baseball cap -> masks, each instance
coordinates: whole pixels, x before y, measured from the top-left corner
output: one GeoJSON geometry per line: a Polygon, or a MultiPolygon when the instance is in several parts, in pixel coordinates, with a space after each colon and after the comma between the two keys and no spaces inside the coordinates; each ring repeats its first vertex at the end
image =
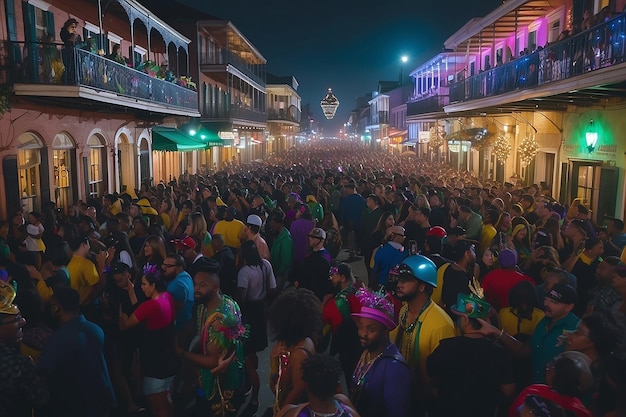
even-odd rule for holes
{"type": "Polygon", "coordinates": [[[505,268],[510,268],[516,266],[518,257],[516,252],[507,248],[503,250],[498,254],[498,262],[500,267],[505,268]]]}
{"type": "Polygon", "coordinates": [[[391,231],[391,233],[398,235],[405,236],[405,230],[403,227],[399,226],[392,226],[391,231]]]}
{"type": "Polygon", "coordinates": [[[111,273],[114,274],[122,273],[126,272],[130,270],[130,267],[125,263],[120,261],[115,263],[114,264],[111,269],[111,273]]]}
{"type": "Polygon", "coordinates": [[[556,302],[564,304],[574,304],[577,299],[577,294],[575,289],[571,286],[567,284],[558,283],[553,286],[551,290],[546,293],[546,297],[556,302]]]}
{"type": "Polygon", "coordinates": [[[326,239],[326,233],[323,229],[319,228],[314,228],[309,232],[308,236],[321,239],[326,239]]]}
{"type": "Polygon", "coordinates": [[[252,214],[247,217],[246,223],[250,225],[253,225],[261,227],[262,225],[262,220],[258,215],[252,214]]]}
{"type": "Polygon", "coordinates": [[[176,239],[171,242],[175,244],[177,250],[181,251],[184,250],[188,248],[195,248],[196,246],[196,241],[190,236],[188,236],[182,239],[176,239]]]}
{"type": "Polygon", "coordinates": [[[435,236],[443,239],[443,238],[447,236],[447,232],[446,231],[443,227],[439,226],[433,226],[426,232],[426,236],[435,236]]]}

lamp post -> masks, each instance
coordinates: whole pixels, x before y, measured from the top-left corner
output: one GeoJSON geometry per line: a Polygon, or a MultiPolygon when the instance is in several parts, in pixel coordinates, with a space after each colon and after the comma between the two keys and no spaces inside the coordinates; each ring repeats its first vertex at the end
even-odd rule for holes
{"type": "Polygon", "coordinates": [[[404,55],[401,58],[401,62],[402,62],[401,66],[400,77],[399,82],[401,87],[404,83],[404,64],[408,62],[408,56],[404,55]]]}

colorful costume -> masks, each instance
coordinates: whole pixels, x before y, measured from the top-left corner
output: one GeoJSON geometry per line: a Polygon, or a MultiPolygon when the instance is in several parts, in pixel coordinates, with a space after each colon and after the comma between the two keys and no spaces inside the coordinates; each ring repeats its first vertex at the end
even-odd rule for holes
{"type": "Polygon", "coordinates": [[[236,302],[227,295],[222,295],[222,303],[212,312],[207,311],[204,305],[198,306],[197,325],[202,347],[202,353],[207,355],[211,344],[219,347],[220,351],[225,353],[234,348],[236,356],[225,372],[217,376],[212,374],[210,369],[200,368],[200,394],[210,402],[213,416],[221,416],[236,415],[243,398],[242,388],[245,370],[244,365],[243,340],[247,337],[247,329],[242,323],[241,311],[236,302]]]}

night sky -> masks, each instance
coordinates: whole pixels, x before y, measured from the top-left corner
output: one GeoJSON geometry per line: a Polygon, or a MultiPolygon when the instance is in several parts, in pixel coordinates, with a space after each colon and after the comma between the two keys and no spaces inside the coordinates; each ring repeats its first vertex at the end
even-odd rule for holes
{"type": "Polygon", "coordinates": [[[379,80],[399,80],[402,54],[410,59],[405,66],[405,74],[442,50],[444,41],[473,17],[482,17],[500,5],[503,0],[451,0],[445,1],[425,0],[321,0],[314,2],[275,0],[262,1],[240,0],[178,0],[195,7],[200,7],[213,16],[230,20],[248,39],[267,60],[267,72],[279,76],[294,75],[299,83],[298,91],[304,104],[310,104],[326,135],[334,135],[346,121],[357,97],[376,90],[379,80]],[[329,86],[341,103],[334,119],[328,122],[323,116],[319,104],[329,86]]]}

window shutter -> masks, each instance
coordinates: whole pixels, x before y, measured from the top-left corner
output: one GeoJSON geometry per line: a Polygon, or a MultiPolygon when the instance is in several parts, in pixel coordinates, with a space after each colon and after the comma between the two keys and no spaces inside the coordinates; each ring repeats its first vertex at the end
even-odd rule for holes
{"type": "Polygon", "coordinates": [[[56,39],[56,33],[54,21],[54,15],[52,12],[46,11],[44,13],[46,21],[46,26],[47,34],[52,36],[52,40],[56,39]]]}
{"type": "Polygon", "coordinates": [[[24,33],[26,42],[23,55],[24,65],[26,72],[25,82],[38,82],[38,45],[33,42],[37,42],[36,34],[35,10],[34,6],[22,1],[24,28],[24,33]]]}
{"type": "Polygon", "coordinates": [[[17,39],[16,21],[15,10],[15,5],[13,1],[7,0],[5,3],[5,9],[6,13],[7,25],[8,37],[10,41],[16,41],[17,39]]]}

